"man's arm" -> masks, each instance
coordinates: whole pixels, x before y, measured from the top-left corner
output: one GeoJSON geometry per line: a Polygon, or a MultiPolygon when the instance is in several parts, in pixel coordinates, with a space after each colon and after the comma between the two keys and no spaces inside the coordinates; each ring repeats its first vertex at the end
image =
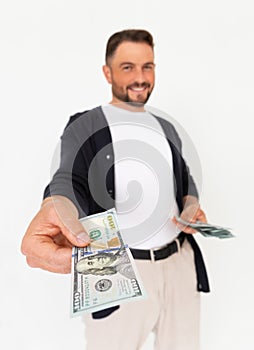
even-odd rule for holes
{"type": "Polygon", "coordinates": [[[83,159],[82,146],[82,127],[78,119],[75,123],[69,123],[65,129],[61,139],[61,157],[59,166],[44,194],[44,200],[40,209],[36,216],[32,220],[24,236],[21,247],[21,251],[26,256],[28,264],[32,267],[36,267],[53,272],[62,273],[69,273],[71,270],[71,258],[72,246],[86,246],[89,242],[89,237],[78,219],[81,216],[85,216],[87,209],[87,192],[83,185],[86,184],[86,159],[83,159]]]}

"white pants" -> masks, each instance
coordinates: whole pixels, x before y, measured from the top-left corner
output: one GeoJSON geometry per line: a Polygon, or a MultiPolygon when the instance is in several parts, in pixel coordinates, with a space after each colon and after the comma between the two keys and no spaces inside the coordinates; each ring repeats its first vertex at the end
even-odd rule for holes
{"type": "Polygon", "coordinates": [[[90,314],[85,316],[85,333],[87,344],[86,350],[140,350],[150,332],[154,332],[155,336],[154,350],[199,350],[200,296],[196,289],[196,277],[193,253],[192,249],[186,239],[180,251],[167,258],[153,262],[149,260],[135,260],[138,269],[145,288],[149,297],[145,300],[123,303],[120,308],[107,317],[102,319],[93,319],[90,314]]]}

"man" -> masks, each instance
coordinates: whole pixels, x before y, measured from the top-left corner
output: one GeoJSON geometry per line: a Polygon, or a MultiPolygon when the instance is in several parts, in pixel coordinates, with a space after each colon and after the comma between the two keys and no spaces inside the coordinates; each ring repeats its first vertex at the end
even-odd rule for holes
{"type": "Polygon", "coordinates": [[[201,253],[193,237],[194,230],[189,227],[184,227],[177,223],[175,216],[179,215],[185,220],[193,222],[197,220],[206,222],[205,214],[200,208],[195,184],[181,155],[181,142],[173,126],[168,122],[146,111],[145,106],[154,87],[155,75],[153,40],[151,34],[143,30],[126,30],[113,34],[107,43],[106,63],[103,67],[104,76],[112,87],[112,102],[108,105],[74,115],[70,120],[62,136],[60,165],[51,182],[45,191],[42,207],[29,226],[22,243],[22,252],[26,255],[28,265],[59,273],[70,273],[71,263],[71,245],[84,246],[89,243],[89,238],[77,218],[116,207],[121,231],[129,244],[148,295],[146,300],[128,303],[101,311],[85,317],[87,349],[140,349],[151,330],[155,333],[155,349],[190,350],[199,350],[199,291],[209,292],[209,287],[206,272],[201,253]],[[151,175],[150,167],[156,174],[160,189],[156,190],[156,182],[151,175]],[[153,210],[153,206],[157,200],[158,206],[153,210]]]}

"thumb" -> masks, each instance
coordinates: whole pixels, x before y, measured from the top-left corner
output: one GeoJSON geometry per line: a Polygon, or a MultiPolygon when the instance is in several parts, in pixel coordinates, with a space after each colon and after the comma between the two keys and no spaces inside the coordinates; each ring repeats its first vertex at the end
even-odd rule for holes
{"type": "Polygon", "coordinates": [[[65,237],[74,245],[79,247],[83,247],[89,244],[90,243],[90,239],[89,235],[83,226],[78,219],[74,217],[70,217],[62,223],[61,230],[65,237]]]}
{"type": "MultiPolygon", "coordinates": [[[[87,246],[90,242],[90,237],[81,223],[78,219],[78,213],[77,209],[73,203],[67,198],[63,196],[54,196],[48,201],[53,208],[54,217],[55,219],[55,214],[58,218],[58,224],[60,229],[62,233],[73,245],[78,246],[87,246]]],[[[44,208],[49,203],[45,200],[44,208]]]]}

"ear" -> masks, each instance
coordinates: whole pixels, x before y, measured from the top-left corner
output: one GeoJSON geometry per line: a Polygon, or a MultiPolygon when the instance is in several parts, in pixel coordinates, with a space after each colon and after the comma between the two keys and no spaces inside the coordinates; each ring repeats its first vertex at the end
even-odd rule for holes
{"type": "Polygon", "coordinates": [[[105,77],[109,84],[110,84],[112,83],[111,70],[109,66],[107,65],[105,65],[101,68],[103,68],[103,72],[105,77]]]}

